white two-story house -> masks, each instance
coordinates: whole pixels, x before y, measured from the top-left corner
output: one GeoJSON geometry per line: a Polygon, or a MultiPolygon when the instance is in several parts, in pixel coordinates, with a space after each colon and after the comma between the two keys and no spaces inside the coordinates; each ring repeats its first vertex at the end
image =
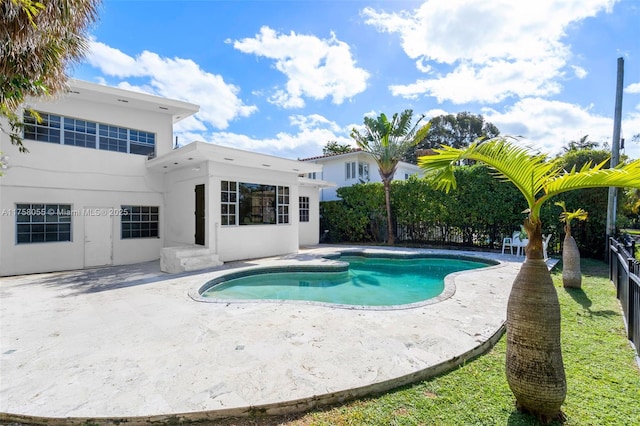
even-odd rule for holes
{"type": "Polygon", "coordinates": [[[322,165],[249,152],[197,141],[174,150],[172,125],[198,112],[199,107],[193,104],[81,81],[72,81],[68,93],[55,100],[29,102],[28,106],[39,114],[40,121],[25,111],[24,145],[30,152],[21,154],[5,133],[0,133],[0,147],[6,167],[0,177],[0,276],[136,263],[161,259],[161,268],[169,273],[219,265],[223,262],[297,252],[299,246],[317,244],[319,239],[319,190],[328,183],[299,176],[322,172],[322,165]]]}
{"type": "MultiPolygon", "coordinates": [[[[321,190],[320,201],[331,201],[339,199],[336,192],[338,188],[353,185],[358,183],[377,182],[382,182],[375,159],[372,155],[359,149],[355,149],[349,153],[327,155],[303,159],[304,162],[321,165],[324,169],[320,172],[312,172],[307,176],[310,178],[335,183],[335,187],[323,187],[321,190]]],[[[424,176],[423,171],[416,165],[400,161],[394,175],[394,180],[407,180],[411,175],[424,176]]]]}

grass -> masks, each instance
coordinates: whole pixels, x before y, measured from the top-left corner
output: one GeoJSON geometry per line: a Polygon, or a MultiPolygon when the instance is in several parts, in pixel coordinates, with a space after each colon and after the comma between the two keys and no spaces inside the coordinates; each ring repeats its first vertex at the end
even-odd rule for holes
{"type": "MultiPolygon", "coordinates": [[[[583,289],[562,288],[561,269],[557,268],[552,274],[562,308],[562,335],[563,355],[568,387],[567,397],[563,409],[567,417],[566,425],[640,425],[640,371],[635,359],[635,353],[627,339],[619,304],[615,296],[615,289],[608,279],[608,268],[605,263],[582,259],[583,289]]],[[[506,346],[504,336],[496,346],[488,353],[444,375],[390,392],[378,397],[354,401],[346,404],[304,414],[279,417],[244,419],[229,419],[219,424],[234,425],[285,425],[289,426],[360,425],[537,425],[535,418],[516,412],[513,397],[506,382],[504,363],[506,346]]]]}

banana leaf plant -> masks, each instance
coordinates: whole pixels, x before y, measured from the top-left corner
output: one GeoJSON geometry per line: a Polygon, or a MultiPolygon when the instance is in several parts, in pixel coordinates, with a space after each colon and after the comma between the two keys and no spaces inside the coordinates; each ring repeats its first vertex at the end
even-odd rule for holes
{"type": "Polygon", "coordinates": [[[525,250],[526,258],[513,283],[508,302],[506,326],[507,332],[506,378],[520,411],[528,412],[544,422],[564,418],[561,408],[566,396],[566,380],[561,349],[560,331],[560,306],[551,275],[543,258],[541,206],[555,195],[578,189],[601,187],[640,187],[640,161],[634,161],[615,168],[604,169],[605,162],[594,165],[586,164],[578,170],[565,171],[554,161],[549,161],[547,157],[517,143],[517,139],[500,137],[484,141],[478,140],[466,148],[458,149],[446,146],[441,149],[436,149],[434,154],[418,158],[418,164],[435,179],[438,188],[447,191],[456,188],[454,168],[468,160],[484,163],[494,170],[496,177],[510,182],[518,188],[528,204],[527,215],[523,223],[529,242],[525,250]]]}
{"type": "Polygon", "coordinates": [[[571,233],[571,223],[574,219],[583,221],[587,219],[588,214],[585,210],[580,208],[571,212],[567,210],[564,200],[554,203],[564,209],[560,216],[560,220],[566,225],[564,226],[565,234],[562,252],[563,268],[562,272],[563,286],[566,288],[581,288],[582,276],[580,262],[580,253],[576,242],[571,233]]]}

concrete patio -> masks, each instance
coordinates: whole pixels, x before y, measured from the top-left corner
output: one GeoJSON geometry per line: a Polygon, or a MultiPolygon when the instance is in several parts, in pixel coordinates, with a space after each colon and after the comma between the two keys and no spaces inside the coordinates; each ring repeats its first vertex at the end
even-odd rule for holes
{"type": "MultiPolygon", "coordinates": [[[[490,348],[502,334],[508,295],[523,258],[493,253],[418,250],[427,253],[455,253],[500,260],[499,265],[448,276],[455,291],[452,296],[433,304],[403,310],[374,310],[346,309],[292,302],[204,303],[192,299],[188,293],[224,271],[261,265],[280,265],[318,262],[321,255],[353,248],[344,246],[317,246],[295,255],[226,264],[219,268],[176,275],[161,273],[158,262],[107,268],[0,278],[0,421],[46,422],[50,424],[81,424],[89,419],[98,425],[126,421],[130,424],[170,421],[211,419],[250,414],[276,414],[299,411],[379,392],[436,375],[490,348]]],[[[397,252],[416,252],[412,249],[393,249],[397,252]]],[[[387,249],[369,247],[371,251],[387,249]]]]}

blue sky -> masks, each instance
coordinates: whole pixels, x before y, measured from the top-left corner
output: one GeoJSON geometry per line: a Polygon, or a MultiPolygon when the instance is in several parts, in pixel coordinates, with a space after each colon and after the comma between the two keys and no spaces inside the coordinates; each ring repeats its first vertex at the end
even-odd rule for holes
{"type": "Polygon", "coordinates": [[[362,125],[365,115],[391,114],[408,109],[428,117],[465,111],[483,115],[506,135],[517,135],[541,152],[555,154],[569,142],[588,134],[590,141],[612,143],[618,57],[624,58],[623,134],[627,156],[640,159],[640,143],[631,143],[632,136],[640,132],[640,0],[424,0],[420,1],[316,0],[238,0],[232,1],[138,0],[103,0],[98,21],[90,31],[91,43],[88,57],[69,72],[72,77],[200,104],[200,113],[176,125],[180,144],[198,140],[289,158],[302,158],[319,155],[327,141],[352,144],[350,129],[362,125]]]}

